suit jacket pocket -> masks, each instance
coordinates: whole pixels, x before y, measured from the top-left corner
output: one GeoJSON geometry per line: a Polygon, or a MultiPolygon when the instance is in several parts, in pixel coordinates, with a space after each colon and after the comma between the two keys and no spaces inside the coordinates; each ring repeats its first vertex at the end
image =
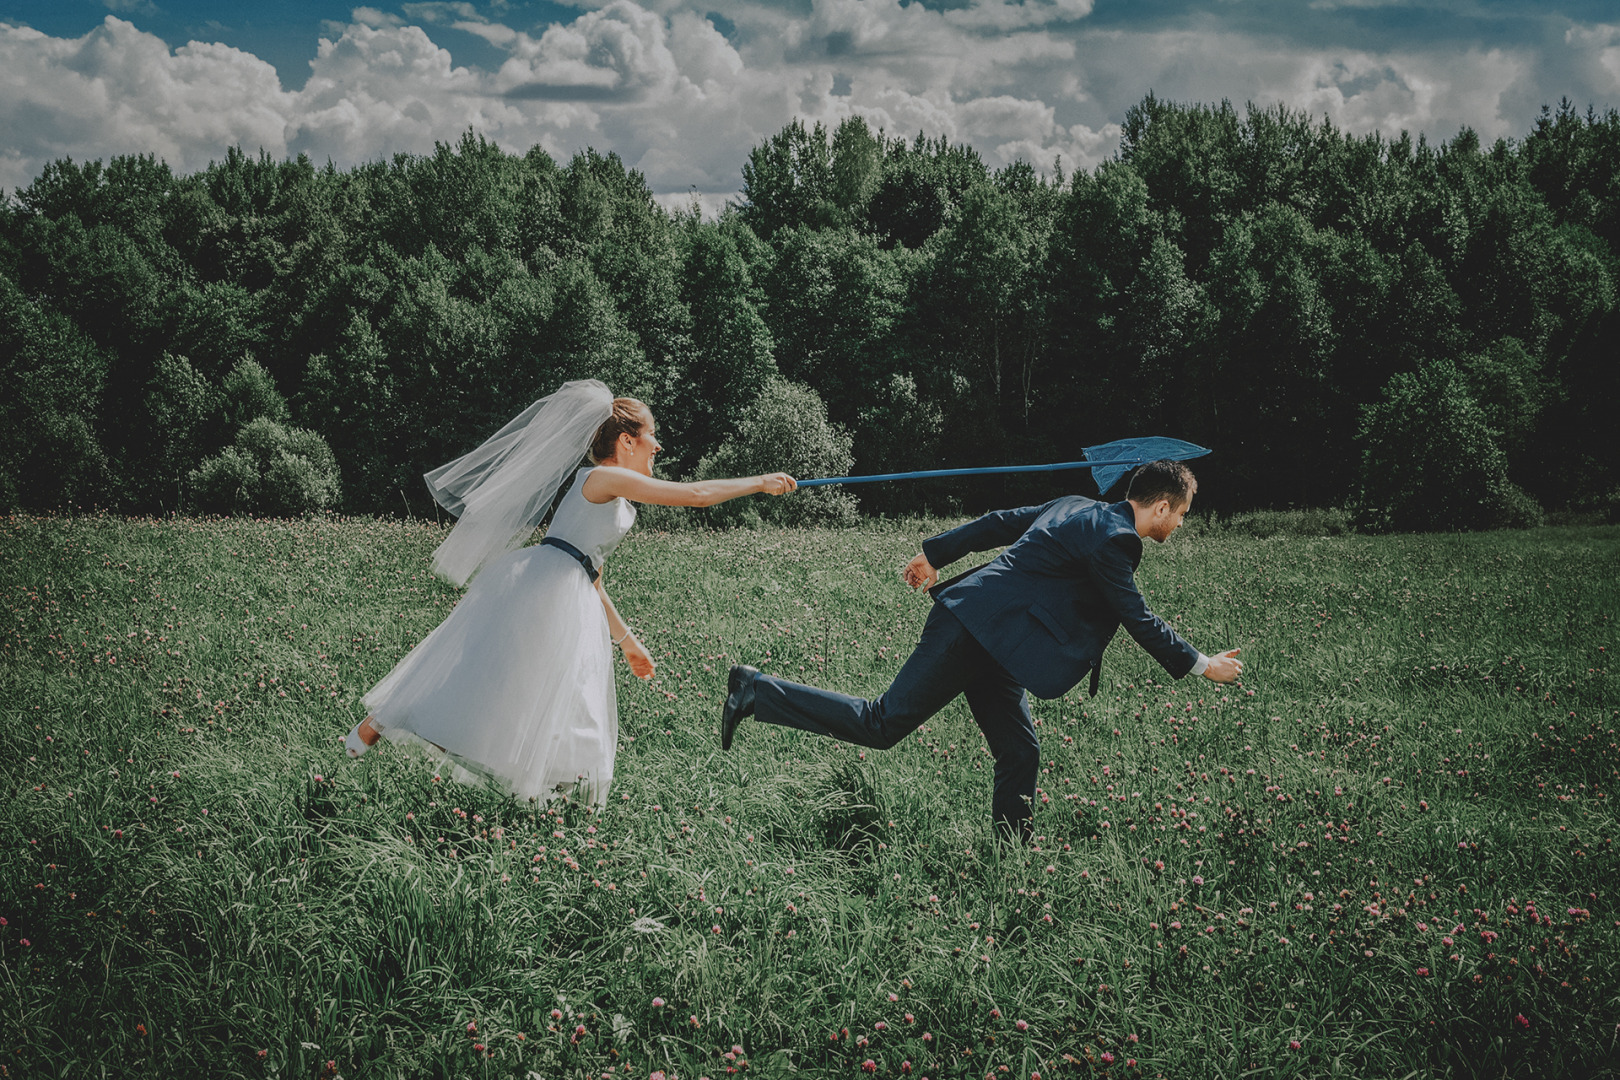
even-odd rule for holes
{"type": "Polygon", "coordinates": [[[1039,605],[1031,604],[1030,609],[1031,613],[1052,635],[1060,645],[1067,644],[1070,637],[1069,633],[1054,616],[1039,605]]]}

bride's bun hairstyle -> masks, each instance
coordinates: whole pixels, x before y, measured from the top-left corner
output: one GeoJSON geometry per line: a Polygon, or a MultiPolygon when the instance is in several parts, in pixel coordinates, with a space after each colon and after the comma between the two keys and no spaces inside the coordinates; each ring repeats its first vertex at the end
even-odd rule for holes
{"type": "Polygon", "coordinates": [[[588,455],[592,463],[598,465],[614,456],[617,448],[617,440],[621,434],[627,434],[634,438],[639,437],[650,418],[650,411],[646,405],[637,399],[626,397],[618,397],[613,400],[611,415],[598,429],[589,446],[588,455]]]}

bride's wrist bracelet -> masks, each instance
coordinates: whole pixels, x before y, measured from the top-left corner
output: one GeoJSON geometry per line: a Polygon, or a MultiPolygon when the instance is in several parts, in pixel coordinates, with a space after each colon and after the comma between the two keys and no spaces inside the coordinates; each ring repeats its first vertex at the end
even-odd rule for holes
{"type": "Polygon", "coordinates": [[[630,637],[632,633],[631,629],[627,627],[625,633],[619,638],[613,641],[614,646],[620,646],[626,639],[630,637]]]}

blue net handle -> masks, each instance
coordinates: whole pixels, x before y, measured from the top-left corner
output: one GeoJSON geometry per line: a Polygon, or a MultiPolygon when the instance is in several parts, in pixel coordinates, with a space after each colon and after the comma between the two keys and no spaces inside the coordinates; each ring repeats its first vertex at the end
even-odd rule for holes
{"type": "Polygon", "coordinates": [[[1100,492],[1106,492],[1131,468],[1153,460],[1189,460],[1210,454],[1210,450],[1192,443],[1165,437],[1148,437],[1118,441],[1085,449],[1087,460],[1048,464],[965,468],[808,479],[797,481],[800,487],[936,478],[958,476],[1048,472],[1091,468],[1100,492]]]}

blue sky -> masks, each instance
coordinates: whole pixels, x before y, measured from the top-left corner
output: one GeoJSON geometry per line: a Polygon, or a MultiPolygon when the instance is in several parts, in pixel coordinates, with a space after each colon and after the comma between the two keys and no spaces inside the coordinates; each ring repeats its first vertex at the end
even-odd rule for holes
{"type": "Polygon", "coordinates": [[[1523,135],[1544,103],[1620,107],[1620,4],[1510,0],[911,0],[515,0],[349,4],[301,0],[264,0],[250,5],[191,0],[0,0],[0,188],[24,185],[51,159],[152,151],[182,170],[200,168],[232,144],[347,164],[403,152],[423,152],[472,128],[517,152],[537,143],[563,160],[586,145],[617,152],[671,203],[697,195],[711,211],[736,192],[748,149],[795,117],[832,124],[855,113],[892,133],[943,135],[973,144],[993,167],[1021,157],[1042,169],[1091,167],[1115,151],[1123,113],[1149,91],[1178,100],[1282,103],[1356,132],[1407,130],[1446,140],[1467,124],[1489,139],[1523,135]]]}

